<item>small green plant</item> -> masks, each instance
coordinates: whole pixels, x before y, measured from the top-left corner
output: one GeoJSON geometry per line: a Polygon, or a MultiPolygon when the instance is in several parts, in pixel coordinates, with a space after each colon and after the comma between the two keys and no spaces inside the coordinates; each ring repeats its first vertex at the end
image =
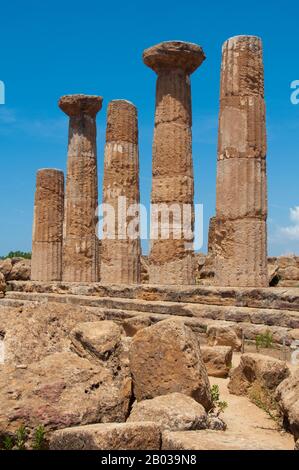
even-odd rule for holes
{"type": "Polygon", "coordinates": [[[25,450],[25,446],[27,438],[27,432],[26,427],[22,425],[23,426],[20,426],[16,432],[16,448],[19,450],[25,450]]]}
{"type": "Polygon", "coordinates": [[[3,440],[3,446],[4,450],[5,450],[9,451],[13,449],[14,443],[12,436],[6,435],[3,440]]]}
{"type": "Polygon", "coordinates": [[[212,400],[214,404],[218,402],[220,398],[219,386],[217,385],[213,385],[211,388],[211,392],[212,400]]]}
{"type": "Polygon", "coordinates": [[[265,412],[274,421],[275,421],[279,428],[282,428],[282,418],[280,409],[276,401],[269,391],[257,383],[250,388],[249,394],[249,398],[254,404],[265,412]]]}
{"type": "Polygon", "coordinates": [[[257,351],[261,348],[263,348],[268,349],[272,347],[273,343],[273,336],[270,331],[265,332],[267,333],[260,334],[256,336],[256,340],[255,341],[256,343],[256,347],[257,351]]]}
{"type": "Polygon", "coordinates": [[[11,435],[7,434],[3,439],[1,448],[5,450],[24,450],[28,449],[39,450],[47,450],[47,445],[45,437],[46,433],[44,426],[40,425],[34,430],[33,435],[28,432],[27,428],[22,424],[17,430],[15,434],[11,435]]]}
{"type": "Polygon", "coordinates": [[[220,395],[219,386],[217,385],[213,385],[211,388],[211,394],[213,405],[212,411],[216,414],[216,415],[218,418],[222,412],[223,414],[225,410],[228,406],[228,403],[225,401],[220,400],[220,395]]]}
{"type": "Polygon", "coordinates": [[[33,442],[33,449],[36,450],[44,450],[45,448],[45,436],[46,432],[44,426],[41,425],[37,427],[34,433],[33,442]]]}

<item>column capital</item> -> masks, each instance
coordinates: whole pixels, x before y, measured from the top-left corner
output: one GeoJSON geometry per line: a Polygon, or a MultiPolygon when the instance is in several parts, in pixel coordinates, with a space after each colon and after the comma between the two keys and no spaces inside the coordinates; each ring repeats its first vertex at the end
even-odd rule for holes
{"type": "Polygon", "coordinates": [[[79,116],[85,114],[86,114],[94,118],[98,112],[102,107],[103,98],[101,96],[93,95],[73,94],[75,95],[66,95],[60,98],[58,104],[61,110],[71,117],[79,116]]]}
{"type": "Polygon", "coordinates": [[[206,57],[202,48],[198,45],[192,43],[179,41],[167,41],[158,44],[147,49],[143,52],[143,60],[146,65],[151,68],[157,73],[163,70],[181,69],[185,71],[188,75],[193,73],[202,63],[206,57]]]}

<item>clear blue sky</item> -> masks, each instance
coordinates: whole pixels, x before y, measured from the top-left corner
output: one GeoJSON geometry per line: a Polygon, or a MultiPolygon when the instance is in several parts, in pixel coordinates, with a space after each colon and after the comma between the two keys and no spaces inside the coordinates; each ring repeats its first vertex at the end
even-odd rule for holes
{"type": "Polygon", "coordinates": [[[291,252],[299,253],[299,196],[299,105],[295,106],[290,103],[290,83],[299,78],[298,49],[298,16],[295,6],[281,1],[202,1],[152,0],[148,2],[116,0],[112,2],[64,0],[47,2],[25,1],[1,2],[1,28],[0,79],[6,84],[6,104],[0,106],[0,149],[1,167],[0,206],[1,210],[0,255],[12,250],[30,250],[35,174],[40,167],[53,167],[65,169],[67,144],[67,119],[57,107],[57,100],[61,95],[75,93],[98,94],[104,96],[104,106],[98,117],[98,150],[100,199],[103,162],[106,106],[111,99],[125,98],[135,103],[139,113],[141,184],[141,197],[144,204],[149,203],[151,178],[151,147],[153,131],[155,88],[155,74],[142,63],[142,50],[161,41],[176,39],[198,43],[205,49],[207,60],[192,77],[193,127],[193,150],[195,174],[196,201],[204,204],[204,231],[206,244],[207,222],[215,209],[215,181],[221,50],[222,43],[231,36],[242,34],[260,35],[264,44],[268,139],[269,215],[269,254],[276,255],[291,252]]]}

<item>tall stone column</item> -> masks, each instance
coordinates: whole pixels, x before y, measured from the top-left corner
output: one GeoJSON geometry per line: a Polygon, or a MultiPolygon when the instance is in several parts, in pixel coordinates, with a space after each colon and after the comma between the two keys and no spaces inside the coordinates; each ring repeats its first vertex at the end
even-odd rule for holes
{"type": "Polygon", "coordinates": [[[215,229],[216,265],[216,283],[221,286],[260,287],[268,287],[267,262],[267,230],[266,226],[267,214],[266,143],[265,109],[264,92],[264,75],[261,39],[253,36],[237,36],[225,42],[223,48],[222,62],[218,152],[216,213],[217,221],[215,229]]]}
{"type": "Polygon", "coordinates": [[[34,210],[33,235],[31,269],[31,279],[37,281],[59,281],[62,277],[62,249],[63,227],[64,205],[64,175],[62,171],[54,169],[42,169],[37,172],[36,181],[36,186],[34,210]]]}
{"type": "Polygon", "coordinates": [[[209,221],[208,240],[208,255],[212,255],[214,251],[215,247],[215,237],[216,221],[216,217],[211,217],[209,221]]]}
{"type": "Polygon", "coordinates": [[[143,54],[144,63],[157,73],[155,123],[153,148],[152,193],[151,199],[152,205],[151,230],[150,271],[150,284],[195,284],[195,279],[193,249],[194,202],[193,204],[194,188],[192,154],[192,139],[191,128],[192,124],[190,75],[201,65],[205,58],[202,48],[194,44],[176,41],[162,43],[145,50],[143,54]]]}
{"type": "Polygon", "coordinates": [[[98,204],[97,160],[96,141],[96,115],[102,106],[102,97],[83,95],[66,95],[59,100],[59,106],[69,117],[69,135],[65,206],[65,212],[63,236],[63,280],[69,282],[98,282],[99,261],[98,257],[99,245],[96,233],[97,221],[96,211],[98,204]]]}
{"type": "Polygon", "coordinates": [[[109,103],[107,113],[107,123],[104,168],[103,195],[103,203],[109,205],[113,209],[112,214],[109,210],[105,217],[112,217],[115,213],[115,220],[108,220],[108,224],[104,224],[101,254],[101,282],[105,283],[128,284],[140,284],[140,255],[139,216],[133,206],[140,203],[139,185],[139,165],[137,109],[133,104],[125,100],[114,100],[109,103]],[[110,238],[114,235],[115,239],[110,238]],[[113,226],[111,231],[111,222],[113,226]]]}

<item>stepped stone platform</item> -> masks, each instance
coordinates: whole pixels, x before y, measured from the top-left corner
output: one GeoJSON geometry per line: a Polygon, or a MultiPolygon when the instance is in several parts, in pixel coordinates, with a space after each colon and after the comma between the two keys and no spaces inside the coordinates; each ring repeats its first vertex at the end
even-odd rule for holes
{"type": "Polygon", "coordinates": [[[285,345],[290,346],[293,341],[299,337],[299,288],[269,288],[261,289],[239,288],[224,288],[196,286],[182,287],[142,285],[135,286],[119,285],[107,285],[96,283],[37,282],[32,281],[10,281],[4,298],[0,300],[0,305],[16,307],[24,305],[29,302],[60,302],[84,306],[95,311],[103,318],[118,321],[138,318],[142,321],[151,324],[164,319],[169,316],[175,316],[181,318],[196,331],[204,333],[209,325],[220,321],[231,325],[238,324],[242,329],[246,340],[255,341],[256,336],[268,331],[272,334],[273,342],[278,346],[285,345]]]}
{"type": "Polygon", "coordinates": [[[292,310],[299,312],[299,288],[263,288],[259,289],[251,288],[226,288],[210,286],[168,286],[146,285],[106,285],[99,283],[77,283],[55,282],[21,281],[9,281],[7,290],[21,292],[35,292],[79,295],[103,297],[115,297],[144,300],[167,301],[194,303],[200,303],[210,305],[230,306],[292,310]]]}

